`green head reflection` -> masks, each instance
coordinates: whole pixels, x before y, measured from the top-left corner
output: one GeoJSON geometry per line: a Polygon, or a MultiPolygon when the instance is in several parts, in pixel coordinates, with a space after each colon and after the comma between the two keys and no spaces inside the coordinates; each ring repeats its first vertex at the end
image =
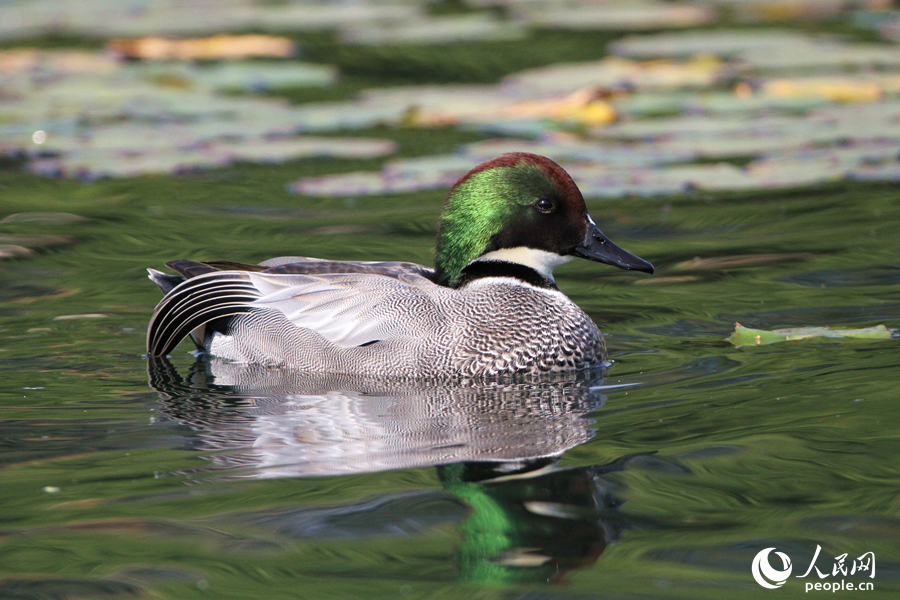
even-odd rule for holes
{"type": "Polygon", "coordinates": [[[460,580],[468,582],[499,585],[518,582],[557,581],[569,571],[593,564],[611,541],[609,531],[601,519],[618,504],[611,494],[611,483],[596,476],[607,469],[593,467],[570,469],[556,469],[554,458],[517,463],[459,463],[438,467],[438,474],[445,488],[468,506],[469,514],[459,527],[463,540],[456,554],[460,580]]]}

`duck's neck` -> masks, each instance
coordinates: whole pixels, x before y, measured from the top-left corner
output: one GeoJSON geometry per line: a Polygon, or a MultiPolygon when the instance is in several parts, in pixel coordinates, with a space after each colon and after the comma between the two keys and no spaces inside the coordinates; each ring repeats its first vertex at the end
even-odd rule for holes
{"type": "Polygon", "coordinates": [[[461,287],[474,280],[486,277],[511,277],[539,287],[557,289],[553,275],[553,268],[568,261],[573,257],[561,256],[555,253],[524,247],[515,247],[487,252],[467,265],[464,269],[457,287],[461,287]]]}

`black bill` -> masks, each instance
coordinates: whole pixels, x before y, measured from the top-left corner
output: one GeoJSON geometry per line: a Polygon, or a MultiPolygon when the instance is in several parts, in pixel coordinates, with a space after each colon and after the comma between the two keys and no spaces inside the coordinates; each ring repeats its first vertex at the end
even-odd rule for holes
{"type": "Polygon", "coordinates": [[[615,266],[628,270],[636,270],[653,274],[654,268],[652,264],[621,248],[614,244],[599,230],[591,220],[583,244],[575,248],[571,253],[575,256],[615,266]]]}

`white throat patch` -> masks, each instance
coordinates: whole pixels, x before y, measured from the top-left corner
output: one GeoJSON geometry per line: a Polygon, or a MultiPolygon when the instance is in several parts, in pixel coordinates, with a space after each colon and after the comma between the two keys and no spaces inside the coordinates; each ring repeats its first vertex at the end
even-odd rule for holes
{"type": "Polygon", "coordinates": [[[478,258],[477,261],[501,261],[523,265],[533,269],[551,282],[555,282],[552,272],[555,267],[570,261],[574,256],[562,256],[552,252],[525,247],[516,247],[497,250],[486,253],[478,258]]]}

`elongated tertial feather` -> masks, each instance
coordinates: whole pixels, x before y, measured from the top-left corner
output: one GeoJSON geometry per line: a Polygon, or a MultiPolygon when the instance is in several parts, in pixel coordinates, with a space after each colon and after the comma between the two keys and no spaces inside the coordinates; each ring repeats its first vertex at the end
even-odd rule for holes
{"type": "Polygon", "coordinates": [[[147,337],[147,351],[152,356],[159,356],[168,354],[187,335],[196,328],[216,319],[247,313],[253,309],[250,303],[260,296],[259,292],[242,272],[214,272],[191,278],[171,290],[157,306],[150,320],[147,337]]]}

